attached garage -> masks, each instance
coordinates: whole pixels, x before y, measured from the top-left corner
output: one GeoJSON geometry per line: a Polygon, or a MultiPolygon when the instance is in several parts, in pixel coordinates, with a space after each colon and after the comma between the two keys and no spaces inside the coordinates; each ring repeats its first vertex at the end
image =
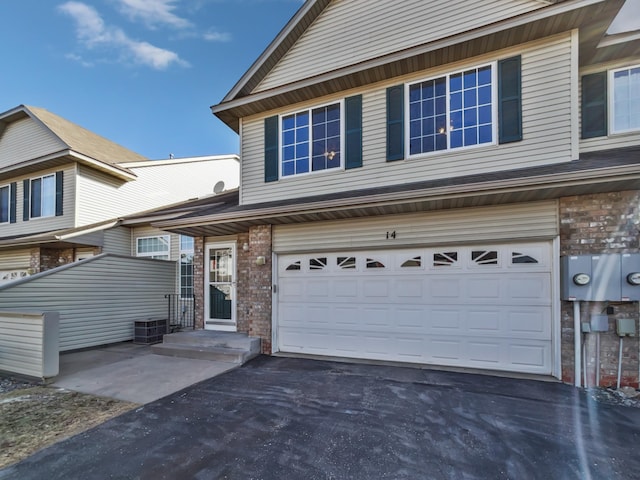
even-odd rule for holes
{"type": "Polygon", "coordinates": [[[276,228],[274,232],[277,271],[274,316],[274,337],[276,349],[280,352],[473,368],[545,375],[556,374],[554,367],[555,323],[553,295],[555,281],[553,248],[557,227],[554,201],[507,210],[502,207],[467,209],[443,215],[403,215],[348,222],[330,222],[276,228]],[[473,235],[491,237],[493,241],[459,243],[460,238],[473,235]],[[400,239],[402,246],[381,249],[379,239],[390,244],[400,239]],[[352,247],[329,250],[336,243],[352,247]],[[375,232],[384,239],[366,238],[375,232]],[[381,222],[381,230],[371,223],[381,222]],[[349,242],[335,240],[349,237],[349,242]]]}

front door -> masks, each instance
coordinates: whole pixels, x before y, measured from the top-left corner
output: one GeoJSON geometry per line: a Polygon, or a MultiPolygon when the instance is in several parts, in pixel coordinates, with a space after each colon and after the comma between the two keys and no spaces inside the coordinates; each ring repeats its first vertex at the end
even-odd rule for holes
{"type": "Polygon", "coordinates": [[[205,248],[206,252],[205,279],[205,314],[204,323],[205,329],[213,330],[236,331],[235,270],[235,244],[207,244],[205,248]]]}

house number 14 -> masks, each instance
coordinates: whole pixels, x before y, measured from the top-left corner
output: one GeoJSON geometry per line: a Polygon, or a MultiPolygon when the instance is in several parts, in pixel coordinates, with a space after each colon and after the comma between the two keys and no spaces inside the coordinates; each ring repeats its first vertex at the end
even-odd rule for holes
{"type": "Polygon", "coordinates": [[[396,231],[392,231],[392,232],[387,231],[386,235],[386,239],[396,239],[396,231]]]}

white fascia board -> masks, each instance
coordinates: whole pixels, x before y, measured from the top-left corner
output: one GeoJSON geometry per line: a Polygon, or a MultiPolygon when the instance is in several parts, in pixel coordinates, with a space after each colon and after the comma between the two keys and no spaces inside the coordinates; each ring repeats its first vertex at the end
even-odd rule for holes
{"type": "Polygon", "coordinates": [[[83,154],[81,154],[72,150],[68,150],[64,154],[83,164],[88,165],[94,168],[108,173],[112,175],[127,181],[135,180],[138,177],[132,172],[127,172],[119,168],[110,165],[101,161],[96,160],[83,154]]]}

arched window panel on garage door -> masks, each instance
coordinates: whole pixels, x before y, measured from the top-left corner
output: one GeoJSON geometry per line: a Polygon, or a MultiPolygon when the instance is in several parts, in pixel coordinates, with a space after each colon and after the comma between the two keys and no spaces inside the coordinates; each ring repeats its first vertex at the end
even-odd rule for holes
{"type": "Polygon", "coordinates": [[[301,269],[301,260],[298,260],[294,262],[289,264],[285,269],[285,270],[290,272],[295,271],[300,271],[301,269]]]}
{"type": "Polygon", "coordinates": [[[369,269],[381,269],[386,268],[385,264],[380,260],[373,258],[367,258],[366,261],[366,268],[369,269]]]}
{"type": "Polygon", "coordinates": [[[312,271],[324,270],[327,266],[328,262],[327,261],[327,257],[314,257],[316,258],[311,258],[309,261],[309,269],[312,271]]]}
{"type": "Polygon", "coordinates": [[[336,259],[336,265],[342,270],[352,270],[356,269],[356,257],[350,256],[338,256],[336,259]]]}
{"type": "Polygon", "coordinates": [[[434,268],[449,267],[457,266],[459,261],[459,253],[456,251],[442,251],[440,252],[434,252],[432,265],[434,268]]]}
{"type": "Polygon", "coordinates": [[[471,256],[472,266],[500,266],[498,252],[497,250],[483,249],[473,249],[471,252],[471,256]]]}
{"type": "Polygon", "coordinates": [[[423,265],[422,256],[414,256],[414,257],[407,259],[401,263],[401,268],[422,268],[423,265]]]}

